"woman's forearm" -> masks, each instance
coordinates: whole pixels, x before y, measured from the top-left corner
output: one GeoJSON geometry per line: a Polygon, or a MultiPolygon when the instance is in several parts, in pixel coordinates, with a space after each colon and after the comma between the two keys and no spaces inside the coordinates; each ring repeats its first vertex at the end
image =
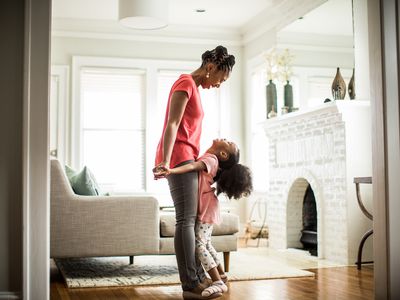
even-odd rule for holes
{"type": "Polygon", "coordinates": [[[170,108],[168,118],[167,124],[165,130],[163,140],[164,138],[163,145],[163,163],[169,166],[173,148],[175,143],[177,132],[182,118],[185,110],[186,105],[188,101],[188,97],[186,92],[178,91],[179,92],[174,92],[171,98],[170,108]]]}
{"type": "Polygon", "coordinates": [[[174,146],[178,128],[178,125],[173,124],[169,123],[166,127],[164,134],[163,143],[163,162],[167,163],[169,168],[169,165],[172,153],[173,147],[174,146]]]}

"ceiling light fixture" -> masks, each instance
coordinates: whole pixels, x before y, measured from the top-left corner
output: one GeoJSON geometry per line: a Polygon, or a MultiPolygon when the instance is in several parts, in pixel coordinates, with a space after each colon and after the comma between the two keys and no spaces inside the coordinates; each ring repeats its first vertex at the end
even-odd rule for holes
{"type": "Polygon", "coordinates": [[[165,27],[169,24],[167,23],[168,11],[168,0],[119,0],[119,20],[122,25],[130,28],[137,29],[147,30],[160,29],[165,27]]]}

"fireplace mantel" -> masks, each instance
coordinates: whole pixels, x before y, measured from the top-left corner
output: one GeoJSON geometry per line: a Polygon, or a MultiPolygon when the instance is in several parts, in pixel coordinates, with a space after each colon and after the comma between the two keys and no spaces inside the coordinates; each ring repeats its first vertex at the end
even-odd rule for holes
{"type": "Polygon", "coordinates": [[[286,123],[295,122],[301,122],[302,119],[316,117],[321,117],[321,115],[333,113],[338,111],[342,113],[350,111],[354,112],[358,109],[369,109],[370,105],[370,101],[350,100],[339,100],[325,103],[318,106],[313,107],[299,110],[295,112],[285,114],[269,119],[265,120],[264,127],[268,136],[268,130],[286,123]]]}
{"type": "MultiPolygon", "coordinates": [[[[299,208],[302,202],[306,188],[310,184],[314,192],[317,206],[318,238],[318,257],[342,263],[355,263],[358,244],[364,232],[372,226],[371,222],[362,215],[357,203],[353,178],[371,176],[372,166],[370,107],[369,101],[343,100],[324,104],[320,106],[283,115],[266,120],[264,125],[269,147],[269,157],[268,214],[267,218],[270,231],[270,246],[274,248],[301,247],[299,240],[301,220],[299,208]]],[[[365,196],[367,205],[372,206],[372,191],[367,191],[365,196]]],[[[365,254],[367,260],[372,255],[372,245],[366,245],[365,254]]]]}

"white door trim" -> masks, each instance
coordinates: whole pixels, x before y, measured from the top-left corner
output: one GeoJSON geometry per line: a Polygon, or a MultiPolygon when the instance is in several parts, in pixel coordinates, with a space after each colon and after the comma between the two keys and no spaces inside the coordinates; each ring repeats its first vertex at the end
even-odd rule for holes
{"type": "Polygon", "coordinates": [[[65,65],[51,65],[51,76],[56,77],[57,81],[57,148],[57,159],[63,164],[70,164],[70,159],[69,152],[70,147],[69,138],[69,109],[69,66],[65,65]]]}
{"type": "Polygon", "coordinates": [[[49,198],[49,158],[48,151],[49,143],[48,134],[50,50],[51,4],[51,0],[25,0],[25,6],[24,81],[23,111],[23,214],[23,299],[30,300],[40,299],[45,300],[49,299],[50,274],[49,267],[49,219],[50,215],[49,198]]]}

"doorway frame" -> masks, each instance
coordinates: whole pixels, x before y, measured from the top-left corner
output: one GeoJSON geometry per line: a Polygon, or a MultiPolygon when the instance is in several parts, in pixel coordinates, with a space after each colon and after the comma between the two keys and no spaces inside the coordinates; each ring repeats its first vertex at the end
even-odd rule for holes
{"type": "Polygon", "coordinates": [[[24,69],[23,118],[22,182],[23,196],[23,259],[23,270],[22,299],[27,300],[41,299],[48,300],[50,293],[50,236],[49,232],[50,224],[50,217],[49,158],[49,98],[50,76],[50,47],[51,25],[51,0],[25,0],[25,4],[24,69]]]}
{"type": "MultiPolygon", "coordinates": [[[[51,12],[51,0],[26,0],[25,18],[25,43],[24,66],[25,70],[24,87],[24,99],[23,174],[23,221],[24,225],[23,242],[23,299],[49,299],[50,278],[49,274],[50,244],[49,226],[50,212],[49,198],[50,182],[48,147],[49,141],[48,132],[50,60],[51,12]]],[[[373,166],[374,242],[378,247],[374,247],[374,261],[375,298],[380,299],[387,299],[389,286],[388,265],[387,212],[388,193],[386,178],[386,165],[387,154],[384,148],[378,145],[386,145],[385,111],[386,105],[384,100],[382,63],[381,18],[382,0],[370,0],[368,4],[369,41],[371,77],[371,95],[376,101],[371,102],[372,122],[373,166]]]]}

